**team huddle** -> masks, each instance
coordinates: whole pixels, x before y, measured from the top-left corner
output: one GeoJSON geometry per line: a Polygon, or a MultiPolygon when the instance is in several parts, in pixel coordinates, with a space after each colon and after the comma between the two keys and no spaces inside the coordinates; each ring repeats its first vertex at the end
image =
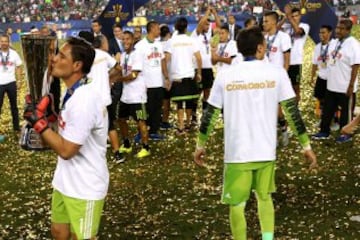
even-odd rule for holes
{"type": "MultiPolygon", "coordinates": [[[[151,21],[146,26],[147,35],[143,38],[134,32],[124,31],[118,23],[113,26],[114,38],[109,40],[101,34],[99,22],[93,20],[93,32],[80,32],[79,37],[67,39],[52,61],[52,76],[60,79],[65,83],[67,90],[60,105],[59,128],[57,132],[48,127],[48,105],[52,104],[50,96],[44,96],[34,109],[27,108],[23,116],[59,156],[53,181],[51,229],[54,239],[96,239],[102,211],[109,184],[109,173],[106,162],[107,140],[111,143],[113,161],[119,163],[124,162],[127,154],[132,153],[133,141],[142,147],[135,157],[141,159],[151,155],[149,140],[167,140],[159,132],[160,128],[172,128],[169,119],[171,101],[176,108],[176,125],[175,132],[179,137],[194,129],[198,122],[197,116],[202,115],[193,161],[200,166],[204,166],[205,144],[217,120],[221,115],[224,122],[224,173],[222,202],[230,206],[230,225],[234,239],[246,239],[245,205],[253,189],[256,194],[262,238],[266,240],[274,239],[274,208],[271,193],[275,191],[275,169],[278,125],[281,130],[281,142],[285,147],[288,143],[288,128],[297,136],[305,157],[310,161],[310,169],[317,168],[317,160],[298,107],[300,101],[301,69],[304,61],[303,50],[310,28],[309,24],[301,23],[301,10],[286,5],[282,19],[277,12],[265,12],[261,30],[253,19],[248,20],[243,31],[236,25],[234,16],[229,16],[227,25],[222,25],[215,9],[209,7],[193,32],[188,36],[186,18],[177,19],[173,34],[167,26],[151,21]],[[130,118],[137,123],[138,132],[134,137],[129,135],[129,125],[130,118]],[[210,16],[216,21],[211,28],[210,16]],[[120,128],[120,139],[116,127],[117,123],[120,128]]],[[[329,138],[331,123],[336,120],[344,131],[335,141],[342,143],[351,140],[353,130],[360,120],[356,119],[349,125],[352,115],[355,97],[357,73],[360,62],[360,52],[358,40],[350,36],[352,25],[350,20],[341,20],[336,27],[336,39],[330,40],[332,30],[335,26],[322,26],[319,34],[321,42],[316,46],[313,59],[312,79],[316,80],[315,96],[321,104],[322,113],[319,133],[312,135],[313,139],[329,138]],[[340,116],[334,117],[339,108],[340,116]]]]}

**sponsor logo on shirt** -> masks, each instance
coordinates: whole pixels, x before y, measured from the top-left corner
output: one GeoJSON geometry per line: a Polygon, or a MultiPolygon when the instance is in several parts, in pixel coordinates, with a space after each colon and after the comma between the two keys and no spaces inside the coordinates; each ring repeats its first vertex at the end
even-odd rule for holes
{"type": "Polygon", "coordinates": [[[177,43],[173,44],[173,47],[181,47],[192,46],[192,43],[177,43]]]}
{"type": "Polygon", "coordinates": [[[246,90],[267,89],[275,88],[276,84],[276,82],[275,81],[267,80],[263,82],[251,82],[247,83],[239,82],[234,82],[226,85],[226,91],[246,90]]]}
{"type": "Polygon", "coordinates": [[[147,56],[148,60],[149,60],[157,58],[162,58],[162,54],[158,52],[152,52],[151,54],[147,56]]]}
{"type": "Polygon", "coordinates": [[[274,46],[270,48],[272,49],[269,51],[273,52],[277,52],[278,48],[274,46]]]}

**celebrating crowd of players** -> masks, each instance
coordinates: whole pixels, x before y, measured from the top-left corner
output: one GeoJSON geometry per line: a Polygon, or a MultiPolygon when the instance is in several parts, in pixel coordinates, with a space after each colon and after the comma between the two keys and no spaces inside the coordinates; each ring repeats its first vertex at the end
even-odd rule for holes
{"type": "MultiPolygon", "coordinates": [[[[125,155],[132,152],[133,142],[141,143],[141,148],[135,157],[144,158],[151,154],[149,140],[165,140],[166,136],[159,134],[159,128],[168,129],[174,127],[169,123],[170,101],[176,106],[176,121],[175,133],[180,137],[193,129],[198,123],[196,116],[202,115],[194,161],[199,165],[203,165],[204,146],[217,116],[222,112],[225,130],[225,162],[223,202],[230,205],[231,229],[235,239],[246,239],[246,223],[243,212],[252,187],[256,190],[259,207],[259,216],[264,239],[274,239],[274,210],[271,195],[275,188],[274,181],[276,138],[276,128],[277,122],[282,129],[282,142],[285,146],[288,140],[287,131],[288,125],[298,138],[306,156],[311,162],[311,169],[318,165],[297,106],[300,99],[301,69],[303,62],[303,48],[311,26],[301,22],[301,10],[285,6],[283,19],[275,12],[265,12],[261,31],[253,19],[246,21],[246,30],[240,30],[230,14],[227,25],[221,25],[215,10],[210,6],[191,35],[187,35],[187,18],[178,18],[172,35],[168,27],[151,20],[146,27],[147,34],[142,39],[136,32],[124,31],[120,25],[113,25],[114,38],[109,40],[101,34],[101,27],[97,21],[92,23],[93,32],[79,32],[79,38],[68,39],[54,58],[52,75],[62,79],[68,89],[61,104],[58,133],[48,127],[47,110],[51,100],[47,95],[37,104],[36,109],[26,108],[24,117],[59,156],[53,182],[54,190],[52,198],[52,234],[57,239],[66,239],[71,234],[78,239],[93,239],[97,233],[102,209],[108,186],[109,176],[106,164],[106,138],[110,139],[114,160],[119,163],[125,161],[125,155]],[[135,137],[129,135],[128,121],[133,120],[137,123],[138,132],[135,137]],[[215,18],[215,26],[210,28],[209,15],[215,18]],[[116,128],[116,122],[120,128],[120,139],[116,128]],[[199,111],[198,103],[203,106],[199,111]]],[[[331,32],[335,26],[323,26],[320,31],[321,42],[316,46],[313,61],[312,79],[316,80],[315,95],[322,107],[320,130],[312,139],[321,139],[329,137],[331,124],[336,112],[340,109],[339,123],[341,128],[347,125],[340,136],[335,139],[339,143],[350,141],[354,128],[359,121],[359,117],[347,126],[352,117],[357,81],[357,73],[360,62],[359,42],[349,34],[353,25],[350,20],[341,20],[336,27],[336,39],[330,40],[331,32]]]]}

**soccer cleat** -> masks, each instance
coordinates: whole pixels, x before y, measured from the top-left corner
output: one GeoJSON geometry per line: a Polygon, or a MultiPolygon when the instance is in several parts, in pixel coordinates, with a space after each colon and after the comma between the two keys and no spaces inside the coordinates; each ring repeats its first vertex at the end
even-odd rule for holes
{"type": "Polygon", "coordinates": [[[160,125],[160,129],[165,130],[173,128],[173,125],[168,122],[161,122],[160,125]]]}
{"type": "Polygon", "coordinates": [[[125,162],[125,158],[123,154],[119,151],[118,151],[114,153],[114,162],[117,163],[121,163],[125,162]]]}
{"type": "Polygon", "coordinates": [[[165,139],[165,136],[155,133],[151,133],[153,134],[149,134],[149,138],[152,140],[156,141],[160,141],[165,139]]]}
{"type": "Polygon", "coordinates": [[[142,158],[146,157],[150,155],[150,151],[144,148],[142,148],[136,155],[137,158],[142,158]]]}
{"type": "Polygon", "coordinates": [[[343,134],[339,136],[336,140],[337,143],[344,143],[352,141],[352,135],[344,134],[343,134]]]}
{"type": "Polygon", "coordinates": [[[139,133],[137,133],[134,138],[134,142],[137,144],[139,144],[141,141],[141,134],[139,133]]]}
{"type": "Polygon", "coordinates": [[[125,144],[121,145],[120,149],[119,147],[119,152],[122,153],[131,153],[132,151],[132,147],[127,148],[123,145],[125,144]]]}
{"type": "Polygon", "coordinates": [[[317,133],[313,135],[312,134],[312,139],[315,140],[328,139],[329,137],[329,133],[319,132],[317,133]]]}

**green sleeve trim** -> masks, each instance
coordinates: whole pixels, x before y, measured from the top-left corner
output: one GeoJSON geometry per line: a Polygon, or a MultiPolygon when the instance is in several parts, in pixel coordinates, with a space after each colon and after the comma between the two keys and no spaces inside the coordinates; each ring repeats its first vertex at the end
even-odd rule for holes
{"type": "Polygon", "coordinates": [[[308,146],[310,146],[310,140],[309,136],[305,133],[300,135],[299,134],[298,138],[301,146],[304,148],[308,146]]]}
{"type": "Polygon", "coordinates": [[[306,132],[306,128],[301,116],[298,108],[296,99],[294,98],[290,98],[292,99],[285,100],[280,103],[284,112],[287,121],[291,129],[295,134],[298,138],[300,143],[303,148],[309,146],[310,144],[310,140],[306,132]]]}
{"type": "Polygon", "coordinates": [[[199,147],[204,147],[207,140],[208,140],[209,136],[213,129],[215,125],[215,123],[220,113],[220,109],[208,104],[208,105],[202,116],[201,123],[198,136],[197,145],[199,147]]]}

